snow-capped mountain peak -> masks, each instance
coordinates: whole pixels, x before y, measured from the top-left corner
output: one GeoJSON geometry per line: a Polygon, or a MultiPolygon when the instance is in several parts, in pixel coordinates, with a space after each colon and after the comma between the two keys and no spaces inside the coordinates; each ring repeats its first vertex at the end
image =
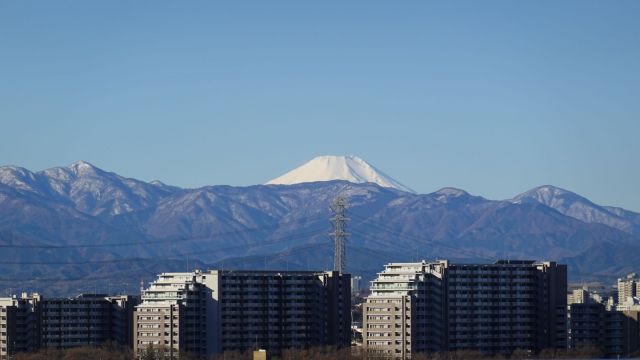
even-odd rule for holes
{"type": "Polygon", "coordinates": [[[520,203],[528,201],[536,201],[544,204],[548,206],[555,207],[560,201],[564,202],[567,200],[573,201],[580,200],[586,200],[578,195],[564,189],[550,185],[542,185],[544,186],[539,186],[524,193],[518,195],[511,200],[515,203],[520,203]]]}
{"type": "Polygon", "coordinates": [[[640,232],[640,227],[632,221],[638,214],[626,210],[616,211],[596,204],[584,197],[570,191],[551,185],[543,185],[530,190],[519,195],[510,200],[512,203],[528,203],[535,202],[543,204],[552,208],[563,214],[587,223],[599,223],[622,230],[629,233],[636,233],[640,232]]]}
{"type": "Polygon", "coordinates": [[[34,190],[35,187],[37,187],[37,180],[35,174],[28,170],[22,167],[14,166],[8,165],[10,166],[0,166],[0,184],[8,185],[17,189],[26,190],[34,190]]]}
{"type": "Polygon", "coordinates": [[[467,192],[461,189],[450,187],[444,187],[434,193],[436,194],[451,197],[457,197],[469,195],[467,192]]]}
{"type": "Polygon", "coordinates": [[[405,186],[357,156],[350,155],[346,156],[339,156],[327,155],[317,157],[295,169],[267,182],[266,184],[279,184],[288,185],[301,183],[336,180],[344,180],[355,183],[375,183],[383,187],[392,188],[407,192],[414,192],[413,190],[405,186]]]}
{"type": "Polygon", "coordinates": [[[80,160],[73,163],[68,167],[74,174],[78,176],[87,175],[94,175],[97,173],[102,171],[93,165],[85,161],[81,160],[80,160]]]}
{"type": "Polygon", "coordinates": [[[446,187],[437,191],[432,194],[438,201],[443,202],[447,202],[452,199],[470,196],[467,192],[463,190],[451,187],[446,187]]]}

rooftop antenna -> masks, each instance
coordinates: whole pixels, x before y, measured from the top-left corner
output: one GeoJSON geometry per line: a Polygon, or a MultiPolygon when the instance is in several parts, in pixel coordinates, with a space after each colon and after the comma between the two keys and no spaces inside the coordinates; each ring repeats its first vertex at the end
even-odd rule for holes
{"type": "Polygon", "coordinates": [[[144,289],[144,280],[145,279],[141,278],[140,283],[140,296],[142,300],[144,289]]]}
{"type": "Polygon", "coordinates": [[[345,249],[346,240],[350,234],[346,230],[346,223],[350,219],[346,217],[346,208],[348,207],[348,203],[345,197],[337,196],[332,202],[331,209],[334,215],[331,219],[333,227],[333,232],[329,234],[334,240],[334,263],[333,270],[342,273],[346,270],[346,256],[345,249]]]}

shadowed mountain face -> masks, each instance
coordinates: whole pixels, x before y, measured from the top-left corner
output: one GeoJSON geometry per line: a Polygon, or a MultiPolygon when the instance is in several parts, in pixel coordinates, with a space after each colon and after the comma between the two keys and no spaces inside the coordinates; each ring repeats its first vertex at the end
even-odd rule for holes
{"type": "Polygon", "coordinates": [[[212,186],[195,189],[181,189],[156,182],[148,183],[106,172],[84,162],[34,173],[20,167],[0,167],[0,289],[40,290],[53,294],[72,294],[79,291],[137,289],[140,279],[152,279],[158,272],[210,266],[226,268],[323,269],[332,267],[331,226],[329,204],[339,193],[350,202],[348,227],[347,270],[370,279],[386,262],[441,258],[465,261],[492,261],[502,257],[565,261],[570,265],[570,279],[609,279],[638,268],[640,214],[617,208],[599,206],[580,196],[551,186],[537,188],[506,201],[487,200],[458,189],[446,188],[430,194],[416,194],[370,183],[356,184],[338,180],[285,185],[262,185],[246,187],[212,186]]]}

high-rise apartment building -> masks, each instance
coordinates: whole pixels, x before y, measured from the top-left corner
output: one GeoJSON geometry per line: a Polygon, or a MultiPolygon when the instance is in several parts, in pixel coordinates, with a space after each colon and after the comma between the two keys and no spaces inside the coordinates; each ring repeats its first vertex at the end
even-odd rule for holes
{"type": "Polygon", "coordinates": [[[378,352],[382,355],[400,358],[410,358],[412,353],[423,352],[435,352],[443,349],[445,340],[444,317],[444,272],[447,266],[447,262],[440,262],[432,263],[423,262],[419,263],[393,263],[386,265],[384,269],[371,284],[371,294],[366,299],[363,305],[363,344],[369,348],[372,353],[378,352]]]}
{"type": "Polygon", "coordinates": [[[134,319],[134,350],[137,352],[152,345],[157,349],[161,349],[167,352],[170,358],[174,358],[176,354],[187,352],[199,355],[207,355],[215,352],[215,337],[213,323],[214,298],[212,292],[213,276],[198,271],[186,273],[163,273],[142,293],[142,303],[136,307],[134,319]]]}
{"type": "Polygon", "coordinates": [[[447,350],[476,350],[489,354],[510,354],[516,350],[520,350],[536,353],[546,348],[566,349],[567,291],[567,265],[559,265],[554,262],[544,262],[503,260],[492,264],[451,264],[446,271],[447,332],[447,350]]]}
{"type": "Polygon", "coordinates": [[[254,348],[262,348],[271,353],[279,353],[282,349],[328,345],[343,347],[350,345],[350,275],[333,272],[291,271],[234,271],[212,270],[203,272],[161,274],[143,293],[143,302],[136,308],[135,339],[134,343],[135,351],[139,352],[150,345],[163,348],[172,353],[186,352],[205,355],[234,350],[244,351],[254,348]]]}
{"type": "Polygon", "coordinates": [[[83,346],[97,345],[110,341],[124,345],[132,345],[132,336],[133,309],[138,300],[134,297],[125,295],[111,297],[104,294],[82,294],[73,298],[45,298],[40,302],[41,336],[40,346],[44,348],[55,348],[62,349],[83,346]]]}
{"type": "Polygon", "coordinates": [[[37,294],[29,296],[25,293],[21,297],[4,298],[0,299],[0,360],[4,360],[16,352],[27,352],[36,351],[41,348],[66,348],[95,345],[110,341],[123,345],[131,346],[133,338],[133,309],[138,300],[134,297],[128,296],[83,295],[73,298],[57,298],[47,299],[37,294]]]}
{"type": "Polygon", "coordinates": [[[221,351],[246,350],[256,346],[274,354],[288,348],[306,348],[325,345],[350,346],[350,279],[348,275],[336,272],[266,271],[212,271],[218,278],[217,297],[218,301],[220,346],[221,351]]]}
{"type": "Polygon", "coordinates": [[[34,351],[39,348],[40,338],[40,327],[39,304],[41,297],[37,294],[30,296],[23,294],[20,298],[15,297],[0,298],[0,360],[5,360],[17,352],[23,352],[34,351]]]}
{"type": "Polygon", "coordinates": [[[617,282],[618,294],[618,304],[623,304],[630,301],[633,301],[633,297],[638,297],[640,294],[640,280],[635,273],[631,273],[624,278],[619,278],[617,282]]]}
{"type": "Polygon", "coordinates": [[[394,263],[387,265],[372,283],[370,295],[363,306],[363,343],[371,350],[400,359],[410,358],[413,353],[424,352],[471,350],[480,351],[486,354],[510,354],[516,350],[536,353],[546,348],[566,348],[566,299],[567,280],[566,266],[552,262],[514,261],[499,261],[494,264],[452,264],[447,261],[424,262],[418,263],[394,263]]]}

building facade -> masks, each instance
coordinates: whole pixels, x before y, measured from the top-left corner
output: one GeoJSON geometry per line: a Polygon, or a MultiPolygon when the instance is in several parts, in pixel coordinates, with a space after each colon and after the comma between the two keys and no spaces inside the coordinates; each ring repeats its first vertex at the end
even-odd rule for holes
{"type": "Polygon", "coordinates": [[[218,303],[220,347],[220,351],[243,351],[254,347],[265,349],[271,353],[279,353],[282,349],[293,348],[306,348],[325,345],[350,346],[350,280],[348,275],[331,272],[307,272],[289,271],[285,272],[265,271],[212,271],[218,278],[217,299],[218,303]]]}
{"type": "Polygon", "coordinates": [[[46,299],[37,294],[30,295],[24,294],[19,298],[0,298],[0,360],[5,359],[17,352],[29,352],[36,351],[42,348],[53,348],[62,349],[74,347],[96,345],[109,341],[130,347],[133,342],[133,310],[138,298],[129,296],[83,295],[73,298],[58,298],[46,299]]]}
{"type": "Polygon", "coordinates": [[[36,351],[40,346],[40,321],[39,304],[41,299],[40,295],[36,294],[29,296],[23,293],[21,297],[0,298],[0,360],[8,359],[17,352],[25,352],[36,351]]]}
{"type": "Polygon", "coordinates": [[[447,262],[432,263],[422,262],[420,263],[394,263],[386,265],[385,268],[371,284],[371,294],[365,300],[363,307],[363,344],[373,353],[377,353],[382,356],[389,356],[403,359],[410,358],[413,353],[442,351],[444,344],[444,286],[443,282],[444,272],[447,266],[447,262]]]}
{"type": "Polygon", "coordinates": [[[350,345],[350,275],[335,272],[267,271],[234,271],[212,270],[203,272],[161,274],[143,293],[143,301],[136,309],[136,314],[134,350],[139,353],[150,345],[163,347],[171,353],[187,352],[199,355],[208,355],[228,351],[243,351],[255,348],[261,348],[275,354],[287,348],[305,348],[324,345],[343,347],[350,345]]]}
{"type": "Polygon", "coordinates": [[[214,300],[211,288],[207,287],[210,281],[207,274],[199,272],[191,273],[163,273],[142,293],[142,303],[136,306],[134,320],[134,351],[139,352],[143,349],[152,346],[167,353],[170,358],[174,358],[177,353],[186,352],[198,355],[206,355],[215,352],[215,338],[212,325],[212,313],[214,300]]]}
{"type": "Polygon", "coordinates": [[[633,309],[631,305],[607,305],[600,295],[584,289],[578,289],[573,291],[568,308],[568,348],[573,351],[577,351],[584,347],[595,347],[601,352],[603,357],[614,358],[627,357],[640,350],[640,336],[639,321],[640,308],[633,309]]]}
{"type": "Polygon", "coordinates": [[[617,280],[618,298],[618,304],[623,304],[627,302],[635,297],[639,297],[640,293],[638,290],[640,287],[640,280],[638,278],[636,273],[631,273],[624,278],[620,278],[617,280]]]}
{"type": "Polygon", "coordinates": [[[434,262],[388,264],[371,285],[371,293],[363,307],[363,342],[370,350],[400,359],[410,358],[413,353],[467,350],[479,351],[487,355],[500,354],[509,355],[517,350],[535,354],[546,348],[566,349],[567,279],[566,266],[550,262],[537,263],[532,261],[499,261],[494,264],[453,264],[443,260],[434,262]]]}
{"type": "Polygon", "coordinates": [[[110,341],[124,345],[132,345],[132,335],[133,309],[138,299],[127,295],[111,297],[103,294],[82,294],[73,298],[59,298],[43,299],[40,304],[41,328],[41,347],[63,349],[75,347],[97,345],[110,341]]]}
{"type": "Polygon", "coordinates": [[[600,350],[603,356],[609,358],[627,357],[639,350],[639,343],[640,337],[638,319],[640,312],[636,311],[620,311],[613,309],[608,310],[602,303],[589,302],[591,303],[574,303],[569,305],[568,338],[569,350],[578,350],[582,347],[594,347],[600,350]]]}
{"type": "Polygon", "coordinates": [[[566,349],[567,303],[567,265],[559,265],[553,262],[515,261],[506,260],[490,264],[451,264],[446,271],[447,300],[447,351],[476,350],[488,354],[501,354],[508,355],[517,350],[535,353],[547,348],[566,349]]]}

